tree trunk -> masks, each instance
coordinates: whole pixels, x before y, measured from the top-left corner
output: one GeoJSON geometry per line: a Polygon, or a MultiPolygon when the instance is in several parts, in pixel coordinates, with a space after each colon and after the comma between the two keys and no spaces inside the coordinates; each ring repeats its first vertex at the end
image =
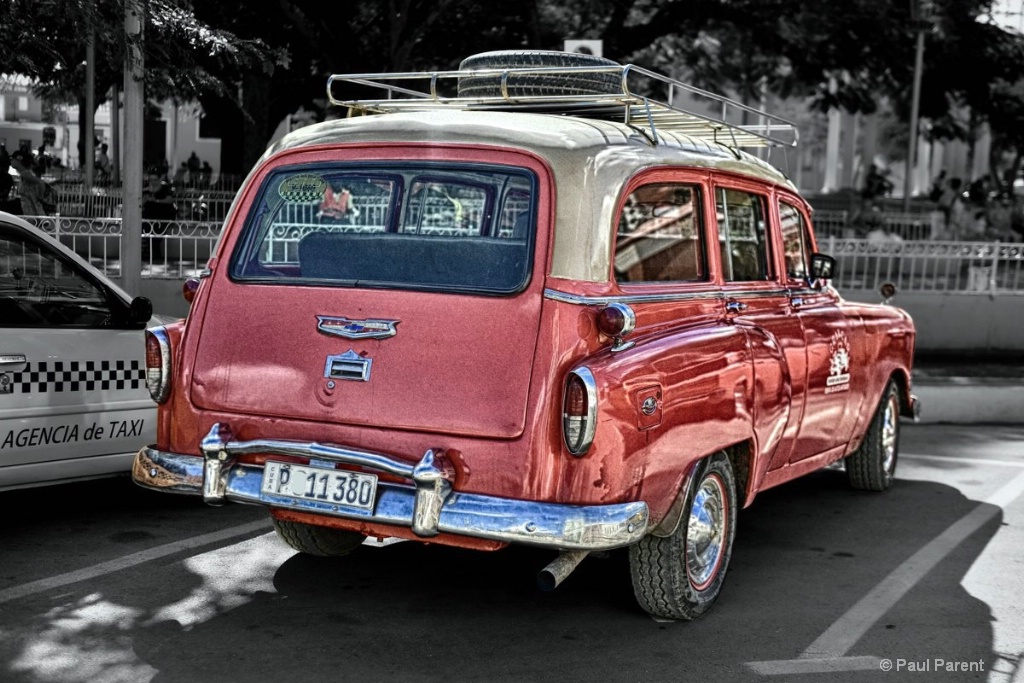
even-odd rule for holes
{"type": "Polygon", "coordinates": [[[243,172],[247,173],[255,164],[265,151],[272,130],[268,130],[268,116],[270,105],[270,80],[265,75],[248,71],[243,78],[241,97],[241,108],[244,113],[242,124],[242,148],[243,172]]]}

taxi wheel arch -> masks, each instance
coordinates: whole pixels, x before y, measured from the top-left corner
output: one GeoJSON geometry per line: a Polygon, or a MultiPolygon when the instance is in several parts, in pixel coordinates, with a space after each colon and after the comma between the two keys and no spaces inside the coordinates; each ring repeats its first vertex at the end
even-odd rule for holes
{"type": "Polygon", "coordinates": [[[850,485],[855,489],[880,492],[888,489],[892,485],[898,458],[899,420],[902,407],[898,382],[891,378],[886,385],[863,440],[858,448],[844,460],[844,465],[850,485]]]}
{"type": "Polygon", "coordinates": [[[737,502],[736,484],[729,458],[724,452],[719,452],[699,462],[684,505],[685,516],[671,535],[661,537],[648,535],[629,548],[631,577],[636,598],[641,607],[654,616],[682,620],[693,620],[705,614],[715,602],[723,585],[731,555],[736,528],[737,502]],[[710,517],[714,531],[709,535],[704,523],[710,517]]]}
{"type": "Polygon", "coordinates": [[[280,538],[291,547],[304,554],[323,557],[337,557],[347,555],[357,548],[365,540],[365,536],[356,532],[319,526],[279,519],[275,517],[271,517],[275,531],[280,538]]]}

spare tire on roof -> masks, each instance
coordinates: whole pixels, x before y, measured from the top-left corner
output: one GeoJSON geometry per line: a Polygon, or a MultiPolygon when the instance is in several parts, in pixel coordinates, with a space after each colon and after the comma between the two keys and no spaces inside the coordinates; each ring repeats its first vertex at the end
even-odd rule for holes
{"type": "MultiPolygon", "coordinates": [[[[570,72],[564,73],[513,75],[507,80],[509,97],[568,95],[585,95],[615,93],[622,93],[621,74],[614,72],[570,72]]],[[[480,53],[466,58],[460,63],[460,71],[468,71],[488,69],[554,67],[622,67],[617,62],[588,54],[553,51],[513,51],[509,50],[480,53]]],[[[458,90],[459,97],[501,97],[501,75],[459,77],[458,90]]]]}

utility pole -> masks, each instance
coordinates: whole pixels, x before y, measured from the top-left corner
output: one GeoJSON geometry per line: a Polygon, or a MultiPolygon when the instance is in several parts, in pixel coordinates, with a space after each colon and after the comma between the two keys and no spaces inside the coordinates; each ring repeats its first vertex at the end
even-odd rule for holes
{"type": "MultiPolygon", "coordinates": [[[[822,188],[823,193],[834,192],[839,189],[839,169],[841,122],[841,111],[834,106],[829,109],[828,116],[828,129],[826,143],[826,155],[824,184],[822,188]]],[[[832,76],[829,81],[829,92],[834,95],[838,89],[837,77],[832,76]]]]}
{"type": "Polygon", "coordinates": [[[125,113],[124,138],[124,165],[121,250],[121,275],[123,288],[133,296],[138,295],[141,288],[142,204],[144,104],[144,69],[143,56],[140,44],[143,34],[144,15],[141,0],[125,0],[124,28],[126,35],[126,59],[124,69],[124,109],[125,113]]]}
{"type": "Polygon", "coordinates": [[[95,14],[90,18],[86,42],[86,83],[84,112],[79,112],[84,120],[82,134],[86,137],[82,141],[84,153],[83,168],[84,174],[83,178],[87,193],[91,193],[94,183],[95,141],[95,30],[94,23],[96,16],[95,14]]]}
{"type": "Polygon", "coordinates": [[[110,109],[111,113],[111,182],[114,187],[119,187],[121,183],[121,150],[120,119],[120,90],[116,82],[111,91],[110,109]]]}
{"type": "Polygon", "coordinates": [[[908,156],[905,166],[903,197],[903,213],[909,213],[915,171],[917,166],[916,161],[917,150],[921,83],[923,68],[923,58],[925,46],[925,33],[929,25],[928,20],[931,11],[930,0],[911,0],[911,20],[916,26],[916,40],[915,63],[912,93],[908,156]]]}

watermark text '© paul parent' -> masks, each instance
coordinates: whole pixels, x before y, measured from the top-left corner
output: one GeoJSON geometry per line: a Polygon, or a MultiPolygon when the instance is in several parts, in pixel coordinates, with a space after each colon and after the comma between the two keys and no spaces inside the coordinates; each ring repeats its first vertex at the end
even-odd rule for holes
{"type": "Polygon", "coordinates": [[[909,659],[898,658],[894,659],[881,659],[878,666],[884,671],[949,673],[962,672],[984,672],[984,660],[973,660],[969,661],[959,660],[950,660],[943,658],[909,659]]]}

